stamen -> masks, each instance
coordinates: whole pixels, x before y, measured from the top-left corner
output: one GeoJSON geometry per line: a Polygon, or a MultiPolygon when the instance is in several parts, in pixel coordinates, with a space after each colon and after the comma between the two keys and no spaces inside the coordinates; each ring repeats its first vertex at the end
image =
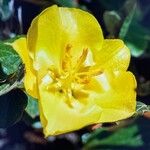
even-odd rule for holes
{"type": "Polygon", "coordinates": [[[71,51],[70,51],[72,47],[72,45],[71,44],[67,44],[66,49],[66,53],[70,54],[71,51]]]}
{"type": "Polygon", "coordinates": [[[58,72],[55,68],[56,67],[52,66],[48,68],[48,73],[50,74],[53,79],[55,79],[59,77],[60,76],[58,72]]]}
{"type": "Polygon", "coordinates": [[[52,85],[48,85],[46,86],[46,90],[47,90],[54,93],[58,90],[57,85],[54,83],[50,84],[52,85]]]}
{"type": "Polygon", "coordinates": [[[83,49],[83,51],[80,57],[77,61],[77,63],[74,69],[74,72],[78,72],[78,71],[86,59],[88,53],[88,49],[86,48],[87,49],[83,49]]]}
{"type": "Polygon", "coordinates": [[[87,98],[89,94],[88,93],[87,91],[83,90],[73,90],[73,93],[72,94],[74,98],[79,99],[83,98],[87,98]]]}
{"type": "Polygon", "coordinates": [[[86,75],[82,76],[83,77],[76,76],[76,82],[80,84],[85,84],[89,83],[90,79],[90,77],[86,75]]]}
{"type": "Polygon", "coordinates": [[[59,73],[55,68],[55,66],[51,66],[48,70],[48,74],[43,80],[44,83],[47,82],[45,83],[49,82],[49,84],[44,87],[48,88],[46,89],[52,92],[59,92],[59,94],[63,94],[63,96],[65,96],[66,103],[69,107],[73,107],[73,103],[72,101],[76,99],[83,99],[88,97],[90,95],[89,94],[85,89],[84,91],[84,86],[90,82],[92,77],[95,76],[97,76],[103,73],[102,69],[98,68],[100,67],[93,64],[94,63],[89,63],[89,65],[87,67],[86,61],[88,60],[88,56],[90,52],[89,50],[88,52],[88,48],[84,48],[79,58],[77,58],[77,62],[73,62],[72,56],[71,53],[72,45],[68,44],[67,44],[65,48],[61,63],[61,70],[59,73]]]}
{"type": "Polygon", "coordinates": [[[65,49],[64,54],[64,55],[62,59],[62,70],[66,72],[70,70],[72,65],[71,60],[72,56],[71,55],[71,51],[72,45],[68,44],[67,45],[65,49]]]}
{"type": "Polygon", "coordinates": [[[68,106],[72,108],[73,107],[71,103],[72,103],[72,98],[73,100],[72,94],[72,90],[70,89],[66,89],[68,90],[64,90],[64,92],[66,96],[66,102],[68,105],[68,106]]]}
{"type": "Polygon", "coordinates": [[[102,74],[104,72],[100,69],[89,69],[89,71],[85,72],[80,72],[76,74],[79,76],[92,76],[90,77],[95,76],[102,74]]]}

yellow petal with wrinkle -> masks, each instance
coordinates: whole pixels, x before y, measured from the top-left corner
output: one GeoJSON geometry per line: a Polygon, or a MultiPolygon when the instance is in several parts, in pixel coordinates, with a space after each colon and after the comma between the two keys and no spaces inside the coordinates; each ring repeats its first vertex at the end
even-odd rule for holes
{"type": "Polygon", "coordinates": [[[25,88],[28,93],[29,94],[34,97],[36,98],[38,97],[36,84],[36,78],[34,70],[32,69],[31,62],[30,60],[28,51],[26,42],[26,38],[20,38],[16,40],[12,43],[11,44],[16,51],[20,56],[22,60],[25,65],[25,75],[24,82],[25,88]]]}
{"type": "Polygon", "coordinates": [[[136,92],[135,94],[136,82],[134,77],[131,72],[126,72],[130,59],[130,53],[128,49],[121,40],[104,40],[101,28],[96,19],[90,14],[84,11],[74,8],[65,8],[54,6],[48,8],[33,20],[27,35],[27,48],[25,39],[20,39],[14,43],[14,47],[21,57],[26,66],[25,85],[27,92],[37,96],[37,90],[38,92],[40,115],[41,120],[44,130],[45,136],[60,134],[79,129],[88,125],[101,122],[112,122],[127,118],[135,112],[135,106],[136,92]],[[33,65],[36,71],[36,75],[33,69],[33,65]],[[36,82],[38,86],[34,86],[36,82]]]}
{"type": "Polygon", "coordinates": [[[104,39],[103,45],[101,50],[95,52],[94,55],[96,63],[99,67],[104,69],[107,70],[113,69],[114,70],[122,70],[126,71],[129,65],[130,59],[130,51],[123,42],[122,40],[116,39],[106,39],[105,41],[104,39]]]}
{"type": "Polygon", "coordinates": [[[74,8],[70,9],[71,8],[65,8],[54,6],[48,8],[35,18],[32,23],[27,35],[28,44],[30,52],[30,56],[36,61],[35,64],[36,69],[38,69],[42,68],[43,75],[46,71],[46,69],[53,65],[59,70],[61,62],[62,57],[65,52],[65,50],[68,45],[72,47],[71,51],[71,55],[76,57],[77,58],[80,56],[84,48],[88,48],[92,50],[93,51],[101,48],[103,40],[103,36],[102,33],[101,28],[96,19],[90,14],[86,12],[79,9],[74,8]]]}
{"type": "Polygon", "coordinates": [[[55,135],[65,133],[70,131],[79,129],[90,124],[92,124],[98,121],[100,117],[101,113],[101,108],[95,104],[94,105],[94,101],[91,100],[87,101],[86,105],[83,103],[77,100],[73,100],[72,98],[72,106],[74,107],[69,106],[66,102],[66,98],[63,94],[58,92],[54,92],[54,93],[47,90],[46,91],[46,87],[42,84],[40,86],[39,84],[39,89],[40,99],[39,103],[40,111],[40,116],[42,124],[44,128],[45,137],[46,136],[55,135]]]}
{"type": "Polygon", "coordinates": [[[102,74],[94,79],[87,85],[86,89],[89,90],[91,99],[95,99],[95,103],[101,107],[102,109],[101,117],[100,118],[98,122],[113,122],[130,117],[131,116],[135,113],[136,101],[136,94],[135,90],[136,86],[136,81],[134,76],[131,72],[127,72],[121,71],[120,72],[116,71],[117,72],[106,72],[102,74]]]}

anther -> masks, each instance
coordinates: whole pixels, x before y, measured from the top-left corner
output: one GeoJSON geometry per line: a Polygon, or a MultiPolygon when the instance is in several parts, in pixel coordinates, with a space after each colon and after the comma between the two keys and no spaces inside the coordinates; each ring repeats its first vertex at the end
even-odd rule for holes
{"type": "Polygon", "coordinates": [[[66,49],[65,47],[64,55],[62,59],[62,65],[61,63],[62,67],[62,70],[66,72],[67,71],[71,69],[71,59],[72,55],[71,57],[71,51],[72,45],[71,44],[67,44],[66,49]]]}
{"type": "Polygon", "coordinates": [[[77,64],[74,69],[76,73],[78,71],[86,59],[88,53],[88,49],[86,48],[84,49],[83,50],[83,51],[80,57],[77,61],[77,64]]]}

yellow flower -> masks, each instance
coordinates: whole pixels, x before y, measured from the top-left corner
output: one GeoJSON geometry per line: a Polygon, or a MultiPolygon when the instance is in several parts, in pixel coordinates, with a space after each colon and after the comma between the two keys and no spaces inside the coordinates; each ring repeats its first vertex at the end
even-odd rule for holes
{"type": "Polygon", "coordinates": [[[135,91],[136,85],[136,81],[134,75],[130,72],[126,71],[128,67],[130,59],[130,54],[129,50],[121,40],[117,39],[112,40],[108,39],[104,40],[101,28],[96,19],[90,13],[74,8],[65,8],[54,6],[48,8],[35,18],[32,23],[27,34],[27,38],[21,38],[17,40],[12,44],[21,57],[24,63],[25,63],[26,71],[24,82],[26,90],[31,96],[38,98],[41,120],[44,130],[45,136],[60,134],[79,129],[85,126],[96,123],[105,122],[112,122],[127,118],[134,114],[136,102],[136,95],[135,91]]]}

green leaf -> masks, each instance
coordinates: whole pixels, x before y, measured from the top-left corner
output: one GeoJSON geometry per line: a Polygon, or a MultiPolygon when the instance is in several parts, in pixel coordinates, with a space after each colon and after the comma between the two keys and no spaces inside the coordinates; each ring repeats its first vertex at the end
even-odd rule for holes
{"type": "Polygon", "coordinates": [[[2,96],[0,96],[0,128],[6,128],[14,124],[20,120],[21,118],[25,108],[27,104],[27,97],[21,90],[17,89],[16,90],[12,90],[12,91],[2,96]]]}
{"type": "Polygon", "coordinates": [[[0,3],[0,20],[5,21],[9,19],[12,13],[12,11],[9,5],[10,0],[1,0],[0,3]]]}
{"type": "Polygon", "coordinates": [[[124,40],[127,45],[130,49],[131,50],[131,54],[136,57],[137,57],[143,54],[147,48],[148,46],[149,41],[150,43],[150,30],[147,29],[138,24],[139,23],[133,22],[130,26],[130,27],[127,34],[124,38],[124,40]]]}
{"type": "Polygon", "coordinates": [[[1,42],[0,43],[0,62],[2,69],[3,70],[5,74],[9,75],[17,71],[19,66],[21,63],[22,62],[21,59],[17,53],[13,48],[13,47],[7,44],[5,44],[1,42]]]}
{"type": "Polygon", "coordinates": [[[19,89],[22,84],[22,79],[24,76],[24,66],[21,61],[21,59],[14,49],[9,45],[5,44],[1,42],[0,43],[0,96],[7,93],[13,89],[19,87],[19,89]]]}
{"type": "Polygon", "coordinates": [[[134,6],[131,11],[127,10],[130,12],[129,14],[125,19],[122,25],[120,30],[119,37],[120,38],[124,41],[131,51],[132,56],[137,57],[138,57],[144,53],[148,46],[148,44],[150,41],[150,30],[146,28],[141,25],[140,26],[139,20],[140,16],[141,16],[139,8],[138,8],[136,3],[134,4],[133,2],[134,6]]]}
{"type": "Polygon", "coordinates": [[[121,127],[111,129],[109,128],[102,128],[98,129],[92,133],[86,134],[84,135],[82,139],[84,140],[84,150],[117,150],[130,150],[137,149],[141,150],[142,149],[150,149],[150,128],[149,123],[150,125],[150,120],[143,117],[138,117],[134,122],[132,119],[132,123],[127,120],[125,121],[129,124],[125,126],[119,126],[121,127]]]}
{"type": "Polygon", "coordinates": [[[125,0],[125,2],[122,8],[121,9],[121,10],[125,17],[127,16],[128,18],[131,14],[132,15],[133,12],[135,12],[134,17],[136,17],[140,19],[141,15],[141,10],[137,7],[139,7],[139,4],[137,0],[125,0]],[[136,10],[133,10],[134,9],[136,10]]]}
{"type": "Polygon", "coordinates": [[[121,22],[121,18],[119,14],[115,11],[105,11],[103,16],[105,25],[107,30],[110,34],[110,35],[115,36],[118,32],[118,30],[120,26],[121,22]]]}
{"type": "Polygon", "coordinates": [[[137,100],[136,110],[137,114],[141,115],[145,114],[143,113],[146,112],[150,111],[150,107],[142,102],[138,101],[137,100]]]}
{"type": "Polygon", "coordinates": [[[24,76],[24,67],[25,66],[21,65],[17,68],[19,69],[14,73],[10,75],[7,75],[5,74],[1,71],[1,67],[0,70],[1,74],[0,75],[0,96],[7,93],[16,88],[23,88],[23,80],[22,80],[24,76]]]}
{"type": "Polygon", "coordinates": [[[131,126],[117,130],[118,131],[108,131],[104,129],[100,129],[93,134],[88,137],[87,140],[85,147],[86,150],[98,150],[99,148],[104,149],[107,147],[108,148],[115,149],[116,146],[116,150],[119,147],[137,147],[142,145],[143,143],[141,138],[137,135],[136,135],[138,132],[138,127],[135,125],[133,125],[131,126]]]}
{"type": "Polygon", "coordinates": [[[87,134],[86,133],[83,137],[84,143],[84,150],[138,150],[149,150],[150,148],[150,120],[146,118],[142,117],[139,117],[135,120],[126,120],[126,126],[122,126],[112,129],[105,128],[101,128],[91,133],[87,134]]]}
{"type": "Polygon", "coordinates": [[[32,97],[28,95],[28,104],[26,108],[26,112],[33,118],[34,118],[39,115],[38,106],[38,101],[32,97]]]}
{"type": "Polygon", "coordinates": [[[129,14],[124,21],[120,30],[119,37],[122,39],[124,39],[127,34],[132,21],[133,21],[133,18],[135,14],[137,5],[135,4],[133,8],[129,14]]]}
{"type": "Polygon", "coordinates": [[[8,5],[8,3],[12,0],[1,0],[0,3],[2,5],[8,5]]]}

